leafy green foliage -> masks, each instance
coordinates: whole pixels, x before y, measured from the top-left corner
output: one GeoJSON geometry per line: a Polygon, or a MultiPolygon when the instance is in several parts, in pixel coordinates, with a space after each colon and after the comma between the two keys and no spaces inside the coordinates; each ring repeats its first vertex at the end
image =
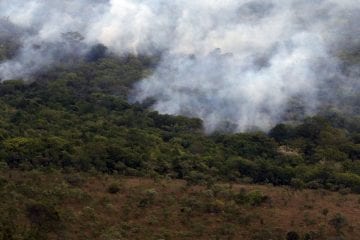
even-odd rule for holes
{"type": "MultiPolygon", "coordinates": [[[[291,185],[299,189],[304,187],[333,189],[350,188],[354,191],[359,191],[360,177],[360,126],[358,117],[348,117],[329,112],[323,115],[305,119],[301,124],[278,124],[269,133],[255,132],[233,134],[221,132],[208,136],[203,133],[203,127],[200,119],[160,114],[149,109],[151,102],[140,104],[127,102],[132,85],[150,73],[158,58],[127,56],[116,58],[107,54],[105,46],[97,45],[91,51],[87,57],[74,65],[59,65],[48,71],[38,74],[33,81],[12,80],[0,83],[0,162],[8,167],[26,170],[39,168],[84,171],[94,171],[132,176],[142,176],[179,178],[187,180],[189,184],[205,184],[209,185],[218,180],[242,181],[280,185],[291,185]]],[[[75,185],[80,184],[75,177],[67,179],[75,185]]]]}

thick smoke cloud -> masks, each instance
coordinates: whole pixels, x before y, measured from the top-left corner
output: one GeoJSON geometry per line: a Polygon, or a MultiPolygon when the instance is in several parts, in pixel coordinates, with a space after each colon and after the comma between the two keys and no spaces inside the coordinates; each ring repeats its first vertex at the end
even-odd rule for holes
{"type": "Polygon", "coordinates": [[[356,0],[201,0],[196,1],[184,0],[69,0],[59,1],[37,0],[0,0],[0,7],[0,37],[16,36],[22,47],[13,59],[0,63],[0,79],[28,77],[33,73],[71,55],[85,55],[92,44],[101,43],[105,45],[113,52],[120,55],[129,53],[146,54],[162,53],[162,59],[152,75],[135,86],[131,101],[143,101],[149,98],[155,99],[154,109],[163,113],[178,114],[199,117],[204,120],[206,129],[210,132],[223,127],[228,122],[234,124],[234,130],[241,131],[256,127],[266,130],[282,119],[288,103],[292,99],[300,99],[304,106],[306,113],[311,114],[321,102],[329,100],[319,95],[329,82],[340,81],[341,85],[358,90],[355,68],[348,70],[347,76],[343,73],[339,56],[344,51],[353,51],[360,47],[360,2],[356,0]]]}

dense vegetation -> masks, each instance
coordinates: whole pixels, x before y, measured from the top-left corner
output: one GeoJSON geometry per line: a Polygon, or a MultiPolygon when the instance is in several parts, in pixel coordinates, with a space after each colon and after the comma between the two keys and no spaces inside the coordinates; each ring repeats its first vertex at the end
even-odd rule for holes
{"type": "MultiPolygon", "coordinates": [[[[104,46],[96,45],[85,57],[69,56],[55,66],[25,80],[4,81],[0,83],[0,240],[68,239],[240,239],[327,239],[331,236],[357,239],[360,229],[358,221],[359,198],[349,192],[360,193],[360,121],[358,108],[359,94],[341,94],[341,86],[336,93],[337,103],[322,107],[317,116],[305,118],[301,104],[295,99],[289,103],[289,110],[284,117],[287,121],[274,127],[269,133],[257,131],[234,134],[224,130],[206,136],[200,119],[160,114],[151,110],[152,100],[131,104],[128,100],[133,84],[150,74],[159,57],[131,56],[115,57],[108,53],[104,46]],[[263,185],[243,185],[248,183],[258,183],[263,185]],[[340,192],[332,193],[322,189],[340,192]],[[306,188],[319,190],[302,190],[306,188]]],[[[18,46],[13,39],[0,39],[0,61],[15,56],[18,46]]],[[[353,57],[345,56],[353,62],[359,62],[353,57]]]]}
{"type": "MultiPolygon", "coordinates": [[[[358,115],[342,115],[338,109],[323,108],[322,114],[295,122],[275,126],[269,133],[255,132],[233,134],[224,132],[218,132],[208,136],[203,133],[201,120],[178,116],[162,115],[149,109],[152,100],[142,104],[130,104],[127,100],[133,83],[149,74],[158,58],[126,56],[117,58],[106,53],[106,48],[99,45],[94,47],[84,59],[76,59],[77,63],[61,64],[26,81],[20,80],[3,81],[0,85],[0,162],[13,169],[58,169],[83,171],[87,172],[92,171],[132,176],[164,177],[178,179],[186,179],[189,183],[211,184],[217,180],[238,182],[271,183],[277,185],[291,185],[297,188],[324,188],[333,190],[346,189],[360,193],[360,119],[358,115]]],[[[298,115],[296,108],[288,115],[298,115]]]]}

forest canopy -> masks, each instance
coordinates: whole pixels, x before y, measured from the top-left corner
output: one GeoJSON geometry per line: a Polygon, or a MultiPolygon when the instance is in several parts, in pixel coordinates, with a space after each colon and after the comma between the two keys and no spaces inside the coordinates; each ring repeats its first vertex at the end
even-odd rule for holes
{"type": "MultiPolygon", "coordinates": [[[[66,170],[92,171],[133,176],[153,176],[185,179],[195,183],[204,183],[217,180],[228,181],[248,181],[258,183],[271,183],[277,185],[292,185],[297,187],[324,188],[335,190],[342,188],[350,188],[354,191],[360,191],[360,125],[359,116],[355,114],[345,114],[338,108],[323,107],[315,117],[305,117],[300,108],[294,108],[288,113],[289,121],[277,125],[268,132],[254,131],[233,134],[225,129],[209,134],[204,133],[203,125],[200,119],[159,114],[151,109],[151,104],[129,103],[128,98],[134,83],[146,76],[157,62],[158,58],[128,55],[123,57],[116,57],[106,53],[106,47],[97,44],[78,64],[59,64],[49,70],[38,73],[31,81],[15,80],[3,81],[0,85],[0,160],[8,167],[26,170],[54,168],[66,170]]],[[[353,102],[350,106],[355,106],[358,98],[346,99],[353,102]]]]}

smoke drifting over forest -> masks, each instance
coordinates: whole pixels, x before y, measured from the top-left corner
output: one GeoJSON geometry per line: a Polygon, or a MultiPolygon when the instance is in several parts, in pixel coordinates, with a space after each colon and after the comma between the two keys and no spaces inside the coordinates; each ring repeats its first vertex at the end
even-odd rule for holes
{"type": "Polygon", "coordinates": [[[282,120],[290,99],[300,99],[307,114],[314,112],[318,105],[335,97],[323,98],[325,88],[330,96],[336,91],[328,85],[344,87],[350,92],[359,91],[359,78],[355,66],[344,71],[339,56],[345,52],[358,51],[360,44],[360,0],[354,0],[200,0],[196,1],[184,0],[68,0],[60,1],[38,0],[0,0],[0,39],[16,39],[22,45],[17,54],[9,60],[0,63],[0,76],[1,80],[20,78],[28,78],[32,74],[72,55],[85,56],[93,44],[101,43],[108,47],[110,51],[119,55],[130,54],[144,54],[148,55],[161,53],[161,61],[151,76],[139,82],[135,87],[131,101],[143,101],[151,97],[155,100],[154,109],[162,113],[179,114],[202,118],[208,132],[224,127],[225,122],[233,123],[235,131],[243,131],[253,127],[257,127],[265,130],[282,120]]]}

